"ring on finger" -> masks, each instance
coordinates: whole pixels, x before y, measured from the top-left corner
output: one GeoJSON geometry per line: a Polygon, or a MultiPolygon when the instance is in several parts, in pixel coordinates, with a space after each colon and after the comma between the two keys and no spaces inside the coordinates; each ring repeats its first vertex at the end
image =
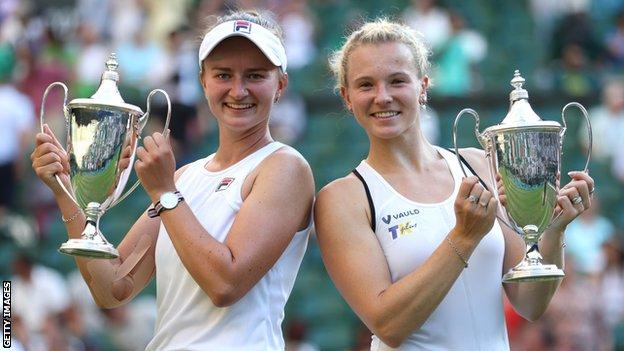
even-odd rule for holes
{"type": "Polygon", "coordinates": [[[582,199],[581,196],[578,195],[573,198],[572,198],[571,202],[575,205],[577,205],[581,203],[582,203],[582,199]]]}
{"type": "Polygon", "coordinates": [[[472,195],[470,195],[467,199],[468,201],[472,203],[476,203],[478,202],[478,198],[476,196],[472,195]]]}
{"type": "Polygon", "coordinates": [[[595,190],[595,187],[593,188],[589,191],[589,194],[590,196],[594,194],[595,190]]]}

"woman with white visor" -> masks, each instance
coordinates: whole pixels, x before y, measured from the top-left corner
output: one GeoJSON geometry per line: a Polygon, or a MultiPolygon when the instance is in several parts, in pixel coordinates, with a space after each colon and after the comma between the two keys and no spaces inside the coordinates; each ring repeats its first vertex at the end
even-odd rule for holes
{"type": "MultiPolygon", "coordinates": [[[[209,106],[218,123],[219,145],[215,153],[175,170],[175,161],[168,138],[159,133],[146,137],[143,146],[137,150],[136,173],[154,205],[136,221],[119,246],[120,258],[113,260],[77,258],[76,262],[98,306],[112,308],[126,303],[134,297],[156,276],[158,313],[155,334],[147,350],[279,350],[285,348],[281,328],[285,306],[306,248],[311,222],[311,211],[314,195],[314,182],[309,165],[297,151],[272,139],[268,126],[270,113],[288,84],[286,57],[278,24],[261,13],[241,11],[219,18],[205,35],[199,51],[200,79],[209,106]]],[[[66,187],[70,188],[67,154],[48,127],[36,136],[37,146],[31,157],[36,174],[53,190],[71,238],[79,238],[85,223],[85,216],[55,181],[54,174],[59,174],[66,187]]]]}

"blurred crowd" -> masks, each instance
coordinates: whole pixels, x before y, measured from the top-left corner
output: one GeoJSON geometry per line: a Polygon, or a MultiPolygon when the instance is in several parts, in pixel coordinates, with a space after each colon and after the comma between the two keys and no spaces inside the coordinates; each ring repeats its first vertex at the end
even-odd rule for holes
{"type": "MultiPolygon", "coordinates": [[[[41,113],[62,139],[65,126],[62,89],[54,89],[42,103],[47,85],[57,80],[69,85],[69,99],[92,96],[98,86],[105,62],[112,51],[117,55],[121,77],[120,90],[125,101],[146,110],[146,96],[154,88],[166,89],[172,100],[171,137],[179,164],[209,153],[205,140],[214,127],[198,81],[197,48],[209,17],[237,7],[271,9],[282,25],[289,63],[290,87],[273,112],[271,126],[274,138],[295,145],[305,144],[308,133],[324,133],[307,129],[311,118],[325,118],[326,105],[343,114],[325,65],[328,52],[335,49],[348,28],[360,19],[384,15],[400,19],[421,32],[433,51],[432,100],[423,128],[432,142],[441,142],[440,120],[452,117],[436,113],[437,103],[453,102],[455,98],[479,100],[491,93],[509,90],[503,87],[514,64],[520,65],[533,90],[544,98],[559,96],[579,98],[589,109],[593,135],[591,170],[598,186],[594,206],[571,225],[566,234],[566,277],[544,317],[534,324],[524,321],[509,308],[506,318],[513,350],[624,350],[624,205],[624,109],[624,0],[531,0],[516,2],[407,0],[377,1],[333,0],[0,0],[0,262],[0,277],[13,283],[13,350],[139,350],[149,341],[155,318],[154,297],[148,292],[125,307],[112,310],[98,310],[78,272],[44,258],[59,254],[54,251],[65,237],[51,193],[32,175],[29,158],[41,113]]],[[[367,349],[369,334],[365,327],[353,327],[351,338],[343,345],[328,345],[303,316],[287,316],[288,350],[310,350],[367,349]]],[[[167,112],[164,100],[155,99],[146,133],[161,129],[167,112]]],[[[574,131],[579,151],[589,149],[588,129],[582,124],[574,131]]],[[[116,219],[129,225],[139,212],[116,219]]],[[[320,265],[320,260],[307,260],[320,265]]]]}

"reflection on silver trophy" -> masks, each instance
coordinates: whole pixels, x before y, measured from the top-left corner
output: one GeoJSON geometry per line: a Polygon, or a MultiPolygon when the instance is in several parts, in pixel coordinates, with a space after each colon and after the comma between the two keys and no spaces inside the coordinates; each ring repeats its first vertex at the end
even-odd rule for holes
{"type": "Polygon", "coordinates": [[[150,115],[150,104],[153,95],[159,92],[165,96],[168,108],[164,129],[168,128],[171,109],[169,97],[165,91],[158,89],[151,91],[147,99],[147,110],[144,114],[139,107],[124,102],[118,90],[117,83],[119,81],[118,64],[114,53],[106,62],[106,70],[103,74],[99,88],[91,98],[74,99],[67,105],[67,86],[60,82],[51,83],[44,92],[40,116],[41,128],[43,132],[45,102],[50,89],[56,86],[62,87],[64,91],[63,111],[67,127],[67,145],[66,150],[69,156],[71,188],[67,189],[56,174],[56,179],[67,194],[84,211],[86,218],[86,224],[80,239],[70,239],[61,246],[59,251],[65,254],[98,258],[115,258],[119,256],[118,251],[105,238],[99,230],[99,218],[110,208],[120,202],[138,186],[138,181],[124,194],[122,194],[130,176],[140,134],[150,115]],[[129,166],[122,169],[120,162],[125,158],[129,158],[129,166]]]}
{"type": "Polygon", "coordinates": [[[498,219],[522,236],[527,246],[525,259],[503,276],[503,282],[539,281],[563,279],[564,271],[553,264],[544,264],[538,249],[538,242],[540,237],[553,221],[559,188],[560,162],[563,139],[566,128],[565,111],[570,106],[578,107],[586,120],[589,133],[589,150],[585,168],[587,172],[591,150],[592,138],[590,122],[585,108],[577,102],[568,103],[562,110],[563,127],[557,121],[543,121],[532,109],[528,101],[528,92],[522,86],[525,81],[517,70],[510,84],[515,88],[510,94],[510,111],[501,123],[487,128],[483,133],[479,132],[479,116],[473,109],[465,109],[460,111],[455,120],[453,133],[455,149],[458,153],[457,138],[457,126],[460,119],[466,112],[476,119],[475,135],[486,152],[493,184],[497,184],[497,177],[503,188],[506,200],[503,212],[508,220],[498,219]]]}

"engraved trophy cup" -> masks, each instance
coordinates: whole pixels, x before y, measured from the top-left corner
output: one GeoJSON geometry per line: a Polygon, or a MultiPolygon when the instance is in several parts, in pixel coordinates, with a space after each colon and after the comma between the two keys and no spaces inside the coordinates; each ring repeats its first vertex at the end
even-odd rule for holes
{"type": "Polygon", "coordinates": [[[123,192],[130,175],[140,134],[150,115],[150,106],[153,95],[159,92],[165,96],[168,107],[164,130],[168,129],[171,110],[170,98],[164,90],[156,89],[151,91],[147,99],[147,110],[144,114],[139,107],[124,102],[118,90],[117,84],[119,80],[118,65],[114,52],[105,63],[106,69],[102,76],[99,88],[90,98],[79,98],[67,103],[68,88],[64,83],[56,82],[49,85],[44,92],[40,114],[40,124],[43,133],[45,101],[50,90],[57,85],[64,89],[63,112],[66,124],[67,140],[66,150],[69,157],[69,171],[71,188],[67,189],[56,174],[56,179],[67,194],[83,211],[86,217],[86,224],[80,239],[71,239],[61,245],[59,251],[65,254],[98,258],[115,258],[119,256],[117,249],[106,240],[99,228],[99,220],[108,209],[117,204],[132,192],[139,185],[138,180],[125,194],[123,192]],[[129,166],[123,169],[119,161],[128,156],[130,160],[129,166]]]}
{"type": "MultiPolygon", "coordinates": [[[[566,128],[565,112],[568,107],[574,106],[580,109],[587,123],[589,138],[589,146],[585,170],[587,172],[591,151],[592,139],[591,126],[586,109],[580,103],[572,102],[566,104],[562,110],[563,126],[555,121],[543,121],[532,109],[528,101],[528,92],[522,86],[525,80],[516,69],[511,85],[515,88],[510,94],[510,110],[501,123],[488,128],[481,134],[479,130],[479,116],[473,109],[464,109],[460,111],[455,120],[453,134],[455,151],[459,156],[457,142],[457,126],[460,119],[466,112],[476,119],[475,136],[485,150],[493,185],[497,184],[496,175],[503,186],[507,204],[502,209],[508,220],[498,219],[524,238],[527,249],[525,257],[522,261],[503,276],[503,282],[541,281],[563,279],[564,271],[553,264],[544,264],[538,249],[538,242],[540,237],[553,221],[559,188],[560,162],[563,140],[566,128]]],[[[466,172],[458,155],[458,160],[466,176],[466,172]]]]}

